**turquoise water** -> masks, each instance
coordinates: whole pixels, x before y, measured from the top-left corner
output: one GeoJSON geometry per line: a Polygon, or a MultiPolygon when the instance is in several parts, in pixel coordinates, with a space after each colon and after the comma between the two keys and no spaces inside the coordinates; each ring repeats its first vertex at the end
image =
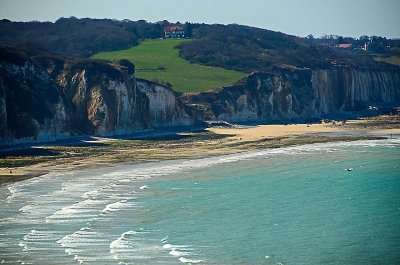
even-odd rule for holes
{"type": "Polygon", "coordinates": [[[70,264],[248,264],[400,264],[400,140],[386,140],[345,143],[319,144],[263,151],[206,159],[119,166],[110,168],[50,175],[25,181],[0,188],[0,262],[7,264],[70,264]]]}

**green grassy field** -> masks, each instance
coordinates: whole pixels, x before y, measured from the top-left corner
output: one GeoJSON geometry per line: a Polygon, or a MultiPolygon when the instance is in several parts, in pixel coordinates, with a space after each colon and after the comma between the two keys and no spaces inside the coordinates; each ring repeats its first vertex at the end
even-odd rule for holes
{"type": "Polygon", "coordinates": [[[133,62],[136,67],[136,76],[138,77],[161,82],[169,82],[174,90],[182,92],[200,92],[207,91],[212,89],[231,85],[247,75],[241,72],[228,70],[221,68],[205,66],[193,64],[179,57],[179,50],[173,47],[184,41],[191,41],[188,40],[158,39],[160,40],[146,40],[139,45],[129,49],[110,52],[102,52],[91,57],[94,59],[103,59],[110,60],[127,59],[133,62]]]}

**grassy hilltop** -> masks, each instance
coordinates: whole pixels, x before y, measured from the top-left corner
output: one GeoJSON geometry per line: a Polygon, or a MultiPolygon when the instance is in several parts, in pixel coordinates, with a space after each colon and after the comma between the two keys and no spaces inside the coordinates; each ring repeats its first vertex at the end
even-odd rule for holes
{"type": "Polygon", "coordinates": [[[200,92],[209,90],[215,88],[231,85],[245,76],[245,73],[221,68],[190,63],[179,56],[179,50],[174,47],[184,42],[189,42],[192,40],[160,39],[148,40],[142,42],[137,46],[129,49],[110,52],[104,52],[96,54],[91,58],[96,59],[103,59],[110,60],[127,59],[133,62],[136,67],[136,76],[142,78],[157,81],[165,84],[169,82],[174,90],[182,92],[200,92]]]}
{"type": "Polygon", "coordinates": [[[337,65],[360,68],[385,69],[389,68],[397,69],[400,64],[400,40],[374,36],[362,36],[355,38],[331,35],[315,39],[311,34],[307,39],[269,30],[236,24],[231,25],[190,23],[181,24],[192,40],[160,40],[164,35],[164,27],[173,24],[165,20],[153,23],[142,20],[135,21],[125,20],[79,18],[61,18],[54,22],[15,22],[5,19],[0,19],[0,45],[22,48],[26,50],[43,51],[60,55],[87,58],[92,56],[111,60],[129,58],[137,67],[137,76],[143,78],[171,84],[174,90],[186,92],[198,92],[232,84],[249,73],[256,71],[269,71],[277,67],[321,69],[336,67],[337,65]],[[351,44],[353,49],[338,49],[338,44],[351,44]],[[368,43],[368,51],[363,49],[368,43]]]}

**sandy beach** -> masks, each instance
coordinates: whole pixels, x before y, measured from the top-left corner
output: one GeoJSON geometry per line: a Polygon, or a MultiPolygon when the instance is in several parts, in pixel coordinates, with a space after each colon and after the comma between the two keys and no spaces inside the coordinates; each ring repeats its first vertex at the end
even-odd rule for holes
{"type": "Polygon", "coordinates": [[[396,137],[400,137],[400,127],[399,116],[380,116],[372,118],[342,122],[331,121],[313,124],[266,125],[252,126],[240,126],[228,128],[209,128],[199,132],[184,132],[173,135],[139,140],[130,140],[96,137],[89,141],[83,141],[78,143],[65,145],[48,145],[36,146],[17,152],[11,152],[2,155],[0,169],[0,184],[21,180],[50,172],[65,171],[82,168],[93,168],[110,165],[117,163],[136,163],[154,161],[209,157],[214,156],[268,148],[276,148],[294,145],[338,141],[350,141],[364,139],[372,139],[396,137]]]}
{"type": "Polygon", "coordinates": [[[246,128],[210,128],[208,130],[214,133],[224,135],[236,135],[231,138],[240,141],[248,141],[257,140],[268,137],[285,137],[318,134],[334,134],[365,135],[387,136],[400,134],[400,128],[372,128],[368,127],[364,128],[361,127],[357,128],[352,127],[352,125],[361,125],[362,121],[351,121],[345,125],[319,124],[301,124],[279,125],[262,125],[246,128]]]}

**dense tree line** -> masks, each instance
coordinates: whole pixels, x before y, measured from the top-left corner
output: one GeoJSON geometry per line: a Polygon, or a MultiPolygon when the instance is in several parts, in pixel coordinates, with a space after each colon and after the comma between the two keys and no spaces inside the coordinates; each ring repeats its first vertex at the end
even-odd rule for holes
{"type": "Polygon", "coordinates": [[[137,45],[140,39],[159,38],[163,36],[163,27],[162,23],[148,23],[145,21],[131,21],[129,20],[119,21],[107,19],[79,19],[72,17],[70,18],[60,18],[55,23],[49,22],[13,22],[6,20],[1,20],[0,25],[0,43],[12,46],[18,46],[28,48],[35,48],[71,56],[86,57],[101,51],[108,51],[122,49],[137,45]]]}
{"type": "MultiPolygon", "coordinates": [[[[342,64],[371,66],[377,64],[370,57],[366,55],[332,49],[329,45],[320,45],[326,42],[331,43],[332,39],[314,39],[311,35],[307,38],[301,38],[263,29],[233,24],[229,25],[187,23],[183,24],[176,22],[185,28],[187,37],[192,37],[194,41],[182,43],[179,47],[181,56],[192,62],[249,72],[271,68],[275,65],[286,65],[298,67],[326,67],[335,62],[342,64]]],[[[13,22],[4,19],[0,21],[0,44],[42,50],[49,52],[78,57],[88,57],[98,52],[124,49],[137,45],[140,40],[162,38],[164,34],[163,28],[171,23],[166,20],[154,23],[150,23],[143,20],[135,21],[128,20],[96,19],[69,17],[71,18],[61,18],[54,22],[13,22]]],[[[342,37],[334,41],[348,42],[349,40],[342,37]]],[[[382,42],[386,39],[376,39],[382,42]]],[[[360,43],[365,40],[361,39],[360,43]]]]}
{"type": "Polygon", "coordinates": [[[367,54],[363,54],[333,49],[328,46],[319,45],[311,42],[307,39],[288,35],[279,32],[239,25],[198,25],[194,25],[193,35],[194,41],[184,43],[179,46],[181,56],[190,61],[196,63],[221,67],[249,72],[271,68],[275,65],[288,65],[298,67],[328,67],[334,63],[338,63],[348,65],[361,65],[371,67],[378,65],[367,54]]]}

